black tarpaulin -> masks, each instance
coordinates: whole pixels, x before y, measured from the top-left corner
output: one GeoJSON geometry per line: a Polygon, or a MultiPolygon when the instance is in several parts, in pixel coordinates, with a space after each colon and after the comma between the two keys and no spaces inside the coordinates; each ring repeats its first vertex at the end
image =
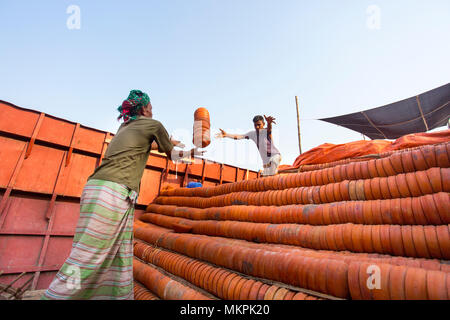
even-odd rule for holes
{"type": "Polygon", "coordinates": [[[335,117],[318,119],[331,123],[359,132],[372,139],[396,139],[406,134],[424,132],[442,126],[446,125],[450,114],[450,82],[448,84],[407,99],[383,106],[363,111],[335,117]]]}

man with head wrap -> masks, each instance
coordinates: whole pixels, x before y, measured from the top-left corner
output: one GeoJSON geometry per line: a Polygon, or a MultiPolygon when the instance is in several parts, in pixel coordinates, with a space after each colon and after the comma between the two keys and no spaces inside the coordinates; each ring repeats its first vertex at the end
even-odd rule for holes
{"type": "Polygon", "coordinates": [[[158,121],[152,118],[152,106],[148,95],[139,90],[132,90],[126,100],[118,107],[119,115],[118,120],[123,119],[123,123],[110,143],[100,165],[88,179],[80,199],[80,214],[70,254],[41,299],[133,299],[133,225],[134,207],[139,191],[140,183],[151,149],[157,149],[172,159],[196,154],[196,148],[186,152],[174,149],[174,145],[184,147],[177,141],[171,140],[164,126],[158,121]]]}

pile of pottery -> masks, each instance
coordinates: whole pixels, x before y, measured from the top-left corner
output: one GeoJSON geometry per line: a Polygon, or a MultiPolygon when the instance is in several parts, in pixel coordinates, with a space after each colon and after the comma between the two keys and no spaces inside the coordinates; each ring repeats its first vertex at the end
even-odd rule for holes
{"type": "Polygon", "coordinates": [[[335,165],[297,173],[267,177],[211,187],[163,190],[135,224],[135,279],[161,299],[384,299],[450,299],[450,237],[449,233],[450,213],[450,142],[388,153],[377,159],[345,161],[335,165]],[[154,272],[163,272],[168,281],[159,280],[156,285],[154,272]]]}

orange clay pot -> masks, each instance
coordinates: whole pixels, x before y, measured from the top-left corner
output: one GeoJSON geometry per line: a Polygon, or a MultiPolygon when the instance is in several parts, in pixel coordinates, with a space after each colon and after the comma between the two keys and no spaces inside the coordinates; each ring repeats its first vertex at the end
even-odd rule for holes
{"type": "Polygon", "coordinates": [[[268,290],[269,290],[270,286],[266,284],[263,284],[260,288],[257,295],[256,300],[264,300],[265,295],[268,290]]]}
{"type": "Polygon", "coordinates": [[[352,251],[357,252],[365,252],[363,246],[363,241],[364,243],[363,236],[363,230],[365,226],[358,224],[354,225],[353,226],[351,235],[352,239],[352,251]]]}
{"type": "Polygon", "coordinates": [[[433,194],[432,196],[438,212],[441,220],[444,224],[450,224],[450,210],[448,210],[448,204],[450,201],[450,196],[448,193],[440,192],[442,193],[433,194]]]}
{"type": "Polygon", "coordinates": [[[429,251],[432,258],[441,259],[442,255],[440,249],[436,232],[436,227],[434,226],[424,226],[424,228],[425,240],[429,251]]]}
{"type": "Polygon", "coordinates": [[[370,188],[373,199],[382,199],[383,197],[380,188],[380,180],[385,178],[379,178],[378,177],[370,179],[370,188]]]}
{"type": "Polygon", "coordinates": [[[447,152],[445,144],[439,144],[434,146],[435,148],[436,163],[437,167],[446,168],[450,167],[450,163],[449,159],[447,155],[447,152]]]}
{"type": "Polygon", "coordinates": [[[329,183],[327,171],[325,169],[321,169],[323,170],[320,170],[318,175],[317,178],[317,182],[321,185],[325,185],[329,183]]]}
{"type": "Polygon", "coordinates": [[[297,275],[297,279],[295,279],[294,286],[295,284],[298,286],[304,288],[308,288],[308,275],[309,267],[311,264],[312,259],[308,257],[302,256],[300,256],[296,258],[297,265],[299,266],[297,275]]]}
{"type": "Polygon", "coordinates": [[[405,225],[401,227],[401,233],[402,241],[404,249],[404,255],[410,257],[416,257],[418,256],[416,251],[414,245],[412,234],[412,229],[410,225],[405,225]]]}
{"type": "Polygon", "coordinates": [[[405,199],[400,199],[401,217],[402,224],[411,225],[415,225],[416,223],[414,219],[412,208],[412,198],[403,198],[405,199]]]}
{"type": "Polygon", "coordinates": [[[239,275],[232,273],[231,273],[224,279],[222,287],[222,296],[226,299],[231,299],[232,291],[232,290],[239,280],[241,280],[241,278],[239,275]]]}
{"type": "Polygon", "coordinates": [[[342,166],[346,168],[346,175],[348,180],[353,180],[357,179],[355,173],[355,162],[350,162],[349,164],[342,166]]]}
{"type": "Polygon", "coordinates": [[[348,272],[348,265],[342,261],[333,260],[332,258],[327,261],[327,274],[326,278],[327,286],[326,284],[327,289],[327,293],[334,296],[346,299],[349,297],[348,272]]]}
{"type": "Polygon", "coordinates": [[[411,226],[411,233],[415,250],[417,254],[417,257],[424,258],[430,258],[431,256],[426,242],[424,229],[425,228],[421,225],[417,226],[411,226]]]}
{"type": "Polygon", "coordinates": [[[392,268],[392,264],[379,264],[380,272],[381,270],[380,277],[380,286],[381,287],[372,289],[371,295],[374,300],[390,300],[390,290],[389,285],[390,273],[392,268]]]}
{"type": "Polygon", "coordinates": [[[420,149],[416,149],[409,152],[411,152],[411,153],[414,165],[416,171],[420,171],[425,170],[429,168],[424,158],[422,151],[420,149]]]}
{"type": "Polygon", "coordinates": [[[364,186],[364,180],[357,180],[356,183],[356,196],[357,200],[366,200],[364,186]]]}
{"type": "Polygon", "coordinates": [[[309,297],[305,294],[301,292],[297,292],[292,298],[292,300],[306,300],[306,298],[309,297]]]}
{"type": "MultiPolygon", "coordinates": [[[[391,196],[390,198],[400,198],[401,196],[396,180],[396,176],[392,176],[387,178],[388,182],[389,191],[391,196]]],[[[402,173],[401,175],[403,175],[402,173]]]]}
{"type": "Polygon", "coordinates": [[[338,168],[339,166],[340,175],[343,181],[344,180],[349,180],[347,174],[346,170],[346,166],[344,165],[339,165],[338,168]]]}
{"type": "Polygon", "coordinates": [[[349,202],[345,202],[345,209],[346,222],[353,223],[355,223],[356,219],[355,214],[356,214],[355,209],[355,201],[347,201],[349,202]]]}
{"type": "Polygon", "coordinates": [[[446,260],[450,260],[450,243],[449,226],[447,225],[443,225],[439,226],[436,226],[436,233],[438,241],[439,246],[441,250],[442,258],[446,260]]]}
{"type": "Polygon", "coordinates": [[[389,159],[389,160],[392,166],[392,167],[397,174],[402,173],[408,172],[403,169],[401,152],[395,152],[390,156],[386,158],[389,159]]]}
{"type": "Polygon", "coordinates": [[[355,180],[351,180],[350,182],[349,180],[349,186],[348,188],[350,200],[357,200],[356,191],[356,182],[355,180]]]}
{"type": "Polygon", "coordinates": [[[336,202],[344,200],[343,199],[342,195],[341,197],[340,188],[340,183],[334,183],[332,184],[333,188],[333,195],[336,202]]]}
{"type": "Polygon", "coordinates": [[[328,183],[333,183],[337,182],[334,176],[333,172],[333,168],[332,167],[324,169],[326,173],[327,177],[328,183]]]}
{"type": "Polygon", "coordinates": [[[247,299],[250,300],[257,300],[258,296],[258,293],[261,288],[264,284],[264,283],[257,281],[251,286],[247,299]]]}
{"type": "Polygon", "coordinates": [[[446,192],[450,192],[450,168],[441,168],[442,186],[442,191],[446,192]]]}
{"type": "Polygon", "coordinates": [[[340,166],[336,166],[334,167],[333,168],[333,175],[336,182],[340,182],[344,180],[345,180],[345,178],[341,176],[340,170],[340,166]]]}
{"type": "Polygon", "coordinates": [[[330,249],[328,246],[326,232],[326,226],[322,226],[320,227],[319,228],[320,249],[322,250],[328,250],[330,249]]]}
{"type": "Polygon", "coordinates": [[[362,227],[362,235],[361,233],[362,241],[362,251],[360,252],[370,253],[374,252],[372,237],[372,230],[373,226],[371,225],[365,225],[363,226],[362,227]]]}
{"type": "Polygon", "coordinates": [[[380,182],[381,199],[388,199],[392,198],[390,192],[388,182],[388,178],[380,178],[380,182]]]}
{"type": "Polygon", "coordinates": [[[332,225],[327,225],[325,231],[325,238],[327,243],[327,247],[329,250],[336,251],[338,250],[336,244],[335,238],[335,234],[336,226],[332,225]]]}
{"type": "MultiPolygon", "coordinates": [[[[386,201],[390,203],[390,207],[393,224],[404,225],[405,223],[403,222],[402,213],[401,202],[402,204],[402,199],[398,198],[396,198],[394,199],[388,200],[386,201]]],[[[406,199],[411,199],[409,198],[408,198],[406,199]]]]}
{"type": "Polygon", "coordinates": [[[378,174],[377,176],[382,177],[387,177],[388,175],[385,171],[383,166],[382,159],[377,159],[373,162],[375,162],[375,166],[378,174]]]}
{"type": "Polygon", "coordinates": [[[268,288],[268,289],[265,293],[263,300],[273,300],[275,293],[281,288],[278,286],[273,285],[268,288]]]}
{"type": "Polygon", "coordinates": [[[241,288],[239,296],[237,299],[238,300],[247,300],[249,299],[249,295],[251,291],[252,286],[256,283],[256,281],[251,279],[246,279],[244,283],[241,288]]]}
{"type": "Polygon", "coordinates": [[[414,162],[412,157],[412,153],[410,152],[401,152],[401,156],[402,166],[404,171],[402,172],[411,172],[416,171],[414,166],[414,162]]]}
{"type": "Polygon", "coordinates": [[[390,295],[390,299],[395,300],[404,300],[406,299],[405,294],[405,280],[407,267],[403,266],[392,266],[392,267],[389,274],[389,281],[388,283],[390,295]]]}
{"type": "Polygon", "coordinates": [[[283,300],[293,300],[293,298],[296,294],[298,292],[294,291],[288,291],[284,297],[283,300]]]}
{"type": "Polygon", "coordinates": [[[339,251],[347,250],[344,241],[343,233],[344,231],[344,225],[340,224],[335,226],[335,239],[336,247],[337,247],[339,251]]]}
{"type": "Polygon", "coordinates": [[[210,273],[208,277],[207,282],[206,290],[214,294],[215,294],[215,289],[214,287],[216,283],[217,279],[218,278],[216,278],[223,269],[217,268],[215,268],[213,272],[210,273]]]}
{"type": "Polygon", "coordinates": [[[434,193],[429,179],[426,171],[417,171],[416,173],[415,171],[416,178],[422,195],[434,193]]]}
{"type": "Polygon", "coordinates": [[[382,167],[387,176],[392,176],[397,174],[397,173],[392,165],[390,160],[389,157],[385,157],[385,158],[380,159],[382,167]]]}
{"type": "Polygon", "coordinates": [[[421,203],[424,214],[428,222],[428,224],[435,225],[440,225],[443,223],[440,218],[438,211],[435,205],[435,203],[433,199],[433,195],[426,195],[419,198],[421,203]]]}
{"type": "Polygon", "coordinates": [[[215,284],[214,282],[213,290],[214,294],[223,299],[224,297],[222,294],[222,290],[224,283],[224,279],[230,275],[230,272],[223,269],[221,269],[214,279],[215,284]]]}
{"type": "Polygon", "coordinates": [[[362,203],[362,208],[363,224],[370,225],[376,224],[375,223],[372,213],[371,202],[365,201],[363,202],[362,203]]]}
{"type": "Polygon", "coordinates": [[[321,186],[319,190],[319,199],[320,203],[328,203],[328,199],[326,194],[327,190],[326,191],[326,186],[321,186]]]}
{"type": "Polygon", "coordinates": [[[408,268],[406,272],[405,281],[405,298],[408,300],[427,300],[428,298],[426,285],[427,271],[423,269],[417,268],[408,268]]]}
{"type": "Polygon", "coordinates": [[[446,283],[446,278],[448,278],[448,274],[438,271],[434,271],[428,270],[426,276],[426,282],[427,293],[428,299],[433,300],[448,300],[449,298],[448,293],[448,289],[446,283]]]}
{"type": "Polygon", "coordinates": [[[401,226],[397,225],[391,225],[389,229],[390,229],[390,235],[391,247],[394,255],[399,256],[404,256],[404,248],[402,238],[401,226]]]}
{"type": "Polygon", "coordinates": [[[373,298],[372,294],[373,290],[374,289],[369,289],[368,285],[368,281],[370,274],[368,274],[368,270],[369,271],[372,264],[363,262],[360,264],[359,271],[359,289],[362,301],[363,300],[372,300],[373,298]]]}
{"type": "Polygon", "coordinates": [[[319,171],[317,170],[313,170],[315,171],[311,171],[310,181],[310,185],[312,186],[316,186],[318,185],[316,177],[319,171]]]}
{"type": "Polygon", "coordinates": [[[439,168],[432,168],[426,171],[426,172],[432,188],[433,192],[435,192],[435,193],[443,191],[443,188],[441,178],[441,169],[439,168]]]}
{"type": "Polygon", "coordinates": [[[316,279],[315,286],[316,290],[323,293],[328,293],[327,284],[327,270],[329,262],[329,259],[319,259],[318,264],[316,279]]]}
{"type": "Polygon", "coordinates": [[[320,261],[319,259],[312,258],[308,264],[309,268],[306,279],[307,281],[307,288],[312,290],[317,291],[318,289],[316,282],[316,278],[318,278],[319,274],[318,270],[320,261]]]}
{"type": "Polygon", "coordinates": [[[324,202],[328,203],[331,203],[336,201],[334,195],[334,186],[331,182],[330,184],[325,185],[323,189],[325,190],[325,195],[326,201],[324,202]]]}
{"type": "Polygon", "coordinates": [[[387,254],[393,254],[393,251],[391,247],[390,234],[390,225],[381,225],[380,228],[380,236],[381,244],[383,249],[382,253],[387,254]]]}
{"type": "Polygon", "coordinates": [[[369,174],[371,178],[379,177],[379,175],[376,166],[376,161],[372,160],[374,161],[368,161],[368,168],[369,174]]]}
{"type": "Polygon", "coordinates": [[[400,174],[392,177],[396,178],[395,179],[396,184],[401,197],[410,197],[412,196],[410,192],[408,187],[408,183],[406,179],[406,174],[400,174]]]}
{"type": "Polygon", "coordinates": [[[437,167],[437,163],[435,151],[435,146],[431,145],[425,145],[419,149],[422,153],[428,167],[430,168],[437,167]]]}
{"type": "Polygon", "coordinates": [[[349,181],[347,180],[345,180],[339,183],[340,189],[340,194],[343,201],[347,201],[350,200],[349,189],[349,181]]]}
{"type": "Polygon", "coordinates": [[[359,163],[362,165],[360,165],[361,175],[361,179],[371,179],[368,167],[368,162],[370,161],[363,161],[359,163]]]}
{"type": "Polygon", "coordinates": [[[341,205],[335,204],[330,204],[330,214],[331,224],[340,224],[341,222],[338,212],[338,207],[341,205]]]}
{"type": "Polygon", "coordinates": [[[381,210],[381,206],[382,200],[374,200],[370,202],[371,206],[372,215],[373,221],[373,223],[378,224],[383,224],[383,218],[381,210]]]}
{"type": "Polygon", "coordinates": [[[393,224],[390,205],[391,205],[391,201],[387,200],[384,200],[380,201],[381,210],[382,224],[389,225],[393,224]]]}
{"type": "Polygon", "coordinates": [[[360,284],[359,275],[360,271],[361,263],[357,261],[353,262],[351,262],[348,267],[348,284],[350,295],[352,300],[362,300],[362,297],[360,288],[360,284]]]}
{"type": "Polygon", "coordinates": [[[411,205],[412,203],[412,208],[414,219],[417,222],[414,224],[419,225],[427,225],[428,223],[427,219],[426,219],[423,208],[421,202],[420,197],[413,197],[412,200],[411,205]]]}
{"type": "Polygon", "coordinates": [[[372,196],[371,187],[371,179],[367,179],[363,180],[364,196],[366,200],[371,200],[375,199],[373,195],[372,196]]]}
{"type": "Polygon", "coordinates": [[[338,215],[340,223],[348,223],[349,221],[348,217],[347,219],[346,202],[341,202],[339,206],[337,206],[338,215]]]}
{"type": "Polygon", "coordinates": [[[273,300],[285,300],[286,295],[292,292],[284,288],[279,288],[276,292],[273,297],[273,300]]]}
{"type": "MultiPolygon", "coordinates": [[[[245,278],[240,278],[240,279],[235,286],[233,292],[232,290],[231,299],[234,300],[239,300],[240,294],[243,286],[246,281],[247,283],[247,279],[245,278]]],[[[229,290],[231,290],[230,287],[229,290]]]]}
{"type": "Polygon", "coordinates": [[[352,237],[352,231],[355,225],[348,223],[343,226],[343,230],[342,235],[346,250],[350,251],[354,251],[352,237]]]}
{"type": "Polygon", "coordinates": [[[365,179],[362,177],[361,166],[361,161],[359,161],[354,163],[354,171],[355,179],[365,179]]]}
{"type": "MultiPolygon", "coordinates": [[[[320,186],[316,186],[314,187],[313,188],[313,194],[312,192],[313,198],[313,203],[318,204],[322,203],[321,202],[320,197],[320,190],[321,188],[320,186]]],[[[324,187],[322,187],[322,188],[326,188],[324,187]]]]}
{"type": "Polygon", "coordinates": [[[383,245],[381,239],[381,225],[374,225],[376,226],[372,226],[372,245],[374,252],[380,253],[384,253],[383,245]]]}
{"type": "Polygon", "coordinates": [[[322,224],[324,225],[328,225],[332,224],[330,213],[330,204],[326,204],[322,206],[322,224]]]}

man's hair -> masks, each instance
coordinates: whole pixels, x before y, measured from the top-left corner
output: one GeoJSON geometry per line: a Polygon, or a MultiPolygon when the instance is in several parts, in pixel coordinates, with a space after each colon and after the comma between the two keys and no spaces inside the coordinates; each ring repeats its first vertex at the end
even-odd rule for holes
{"type": "Polygon", "coordinates": [[[264,118],[260,115],[256,115],[253,119],[254,124],[255,123],[261,120],[262,121],[264,122],[264,118]]]}

